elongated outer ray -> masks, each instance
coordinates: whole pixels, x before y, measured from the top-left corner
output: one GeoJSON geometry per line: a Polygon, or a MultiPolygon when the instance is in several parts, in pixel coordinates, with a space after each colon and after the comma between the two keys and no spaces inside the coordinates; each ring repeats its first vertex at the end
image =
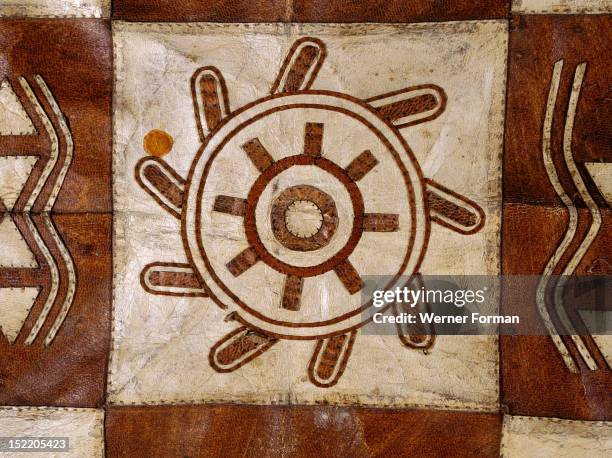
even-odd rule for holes
{"type": "Polygon", "coordinates": [[[425,179],[427,200],[432,221],[461,234],[466,235],[472,234],[478,232],[483,226],[485,222],[485,214],[482,208],[472,200],[460,195],[449,189],[430,179],[425,179]]]}
{"type": "Polygon", "coordinates": [[[286,93],[309,89],[314,81],[326,57],[326,46],[322,41],[316,38],[306,37],[296,41],[289,51],[282,65],[278,75],[271,89],[271,94],[280,93],[286,93]]]}
{"type": "Polygon", "coordinates": [[[141,159],[136,165],[135,172],[135,177],[137,182],[147,193],[153,197],[156,202],[171,214],[178,219],[181,219],[182,204],[185,187],[185,181],[163,160],[156,157],[150,156],[141,159]]]}
{"type": "Polygon", "coordinates": [[[170,263],[157,262],[145,266],[141,273],[141,284],[145,290],[151,294],[169,296],[204,297],[209,297],[208,290],[203,286],[192,268],[190,264],[170,263]]]}
{"type": "Polygon", "coordinates": [[[212,368],[218,372],[224,373],[234,371],[254,359],[268,350],[277,342],[277,339],[273,338],[252,330],[245,326],[242,326],[231,332],[214,344],[209,353],[209,362],[212,368]]]}
{"type": "Polygon", "coordinates": [[[192,95],[194,103],[194,107],[199,134],[202,141],[214,131],[219,125],[223,119],[231,114],[228,94],[226,84],[222,75],[218,69],[211,66],[198,68],[194,73],[191,80],[192,84],[192,95]]]}
{"type": "Polygon", "coordinates": [[[336,385],[344,371],[350,357],[357,332],[352,330],[351,332],[319,340],[316,346],[308,368],[308,373],[310,381],[315,385],[319,387],[326,388],[336,385]]]}
{"type": "MultiPolygon", "coordinates": [[[[434,345],[436,337],[433,324],[426,324],[412,325],[405,323],[396,323],[396,327],[399,339],[404,346],[415,349],[428,350],[434,345]]],[[[417,273],[406,283],[405,287],[419,289],[425,286],[423,280],[421,273],[417,273]]],[[[420,301],[414,305],[414,308],[410,308],[411,313],[430,312],[429,304],[425,301],[420,301]]],[[[393,304],[393,312],[397,317],[403,308],[403,304],[393,304]]]]}
{"type": "Polygon", "coordinates": [[[446,94],[442,88],[438,86],[429,84],[410,87],[387,93],[371,98],[364,100],[376,109],[381,115],[400,129],[425,122],[436,118],[444,112],[447,102],[447,98],[446,94]]]}

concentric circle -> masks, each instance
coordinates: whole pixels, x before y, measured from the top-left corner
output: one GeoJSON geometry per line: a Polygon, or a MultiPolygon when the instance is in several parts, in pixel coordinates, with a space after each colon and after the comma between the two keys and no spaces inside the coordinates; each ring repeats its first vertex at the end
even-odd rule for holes
{"type": "MultiPolygon", "coordinates": [[[[362,222],[364,210],[364,202],[358,187],[355,182],[351,180],[346,171],[333,162],[321,157],[314,157],[302,154],[287,157],[277,161],[263,172],[252,186],[247,199],[247,208],[244,221],[247,240],[257,253],[260,259],[280,273],[304,277],[310,277],[322,274],[334,268],[351,254],[358,242],[363,231],[362,222]],[[261,196],[273,179],[286,170],[298,166],[314,166],[332,176],[346,191],[350,197],[353,215],[350,234],[344,245],[336,252],[328,256],[323,255],[325,259],[315,264],[303,266],[289,263],[272,253],[262,242],[261,235],[256,222],[256,209],[261,196]]],[[[283,233],[275,217],[273,205],[270,220],[272,231],[276,236],[279,231],[286,237],[281,244],[291,250],[302,251],[311,251],[320,249],[328,245],[331,237],[327,238],[322,234],[305,245],[310,249],[300,250],[295,248],[305,241],[294,236],[287,231],[283,233]]],[[[317,190],[321,205],[329,208],[330,213],[328,220],[327,229],[335,231],[338,224],[338,217],[333,200],[322,191],[317,190]]],[[[302,191],[313,190],[314,186],[298,185],[289,193],[299,196],[302,191]]],[[[281,217],[284,226],[284,210],[281,217]]]]}
{"type": "Polygon", "coordinates": [[[393,127],[369,106],[349,96],[319,91],[306,91],[298,94],[281,94],[262,99],[236,112],[224,123],[198,152],[190,171],[183,214],[183,233],[189,259],[217,302],[235,313],[239,320],[272,336],[293,339],[316,339],[353,329],[365,323],[362,311],[371,305],[371,299],[355,292],[354,286],[360,275],[386,274],[390,280],[380,287],[391,288],[397,285],[400,275],[412,275],[421,262],[429,231],[429,221],[426,217],[422,174],[405,141],[393,127]],[[282,192],[294,186],[313,186],[328,195],[335,203],[339,224],[325,245],[311,251],[292,250],[281,243],[272,229],[272,210],[282,192]],[[290,310],[283,308],[281,299],[285,284],[300,285],[301,303],[290,310]],[[354,173],[351,163],[367,152],[374,159],[375,169],[368,174],[354,173]],[[305,148],[304,125],[315,123],[323,131],[318,146],[305,148]],[[256,140],[269,156],[264,162],[252,157],[246,147],[256,140]],[[380,232],[379,221],[396,221],[395,232],[380,232]],[[325,261],[314,264],[309,257],[327,250],[325,261]],[[280,261],[282,250],[293,253],[293,259],[280,261]],[[308,276],[303,271],[312,268],[321,269],[308,276]],[[224,205],[215,207],[215,202],[222,198],[224,205]],[[230,209],[221,213],[214,208],[230,209]]]}
{"type": "Polygon", "coordinates": [[[272,230],[277,240],[287,248],[298,251],[310,251],[317,250],[327,245],[335,233],[338,225],[338,213],[333,199],[328,194],[313,186],[305,185],[297,185],[285,189],[275,200],[272,206],[271,215],[272,230]]]}

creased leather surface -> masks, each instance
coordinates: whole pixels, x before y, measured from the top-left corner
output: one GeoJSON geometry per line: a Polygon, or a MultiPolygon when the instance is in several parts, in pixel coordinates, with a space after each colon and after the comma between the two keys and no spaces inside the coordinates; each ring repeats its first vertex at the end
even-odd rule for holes
{"type": "MultiPolygon", "coordinates": [[[[151,295],[142,290],[140,272],[151,262],[186,263],[179,222],[143,190],[133,171],[145,154],[142,137],[154,129],[162,129],[174,138],[172,150],[162,158],[184,178],[199,144],[188,79],[199,66],[215,65],[224,76],[232,110],[268,93],[285,55],[296,40],[311,35],[327,43],[327,57],[312,88],[340,91],[362,99],[409,85],[432,83],[444,86],[449,98],[445,113],[433,121],[407,128],[407,137],[428,176],[479,202],[487,216],[483,231],[466,237],[438,225],[432,227],[430,243],[422,269],[427,273],[496,274],[499,268],[500,143],[503,108],[505,24],[497,21],[397,26],[335,26],[313,25],[286,28],[274,25],[150,24],[115,23],[116,64],[117,68],[115,136],[115,315],[113,355],[110,370],[109,395],[112,403],[254,402],[259,403],[321,403],[424,406],[493,410],[497,408],[497,340],[494,336],[440,337],[430,354],[405,349],[396,336],[357,336],[351,357],[336,387],[324,389],[313,386],[305,375],[316,341],[281,340],[260,357],[232,372],[217,373],[209,365],[206,357],[213,345],[237,325],[224,319],[226,313],[208,299],[151,295]],[[468,106],[474,116],[464,116],[468,106]],[[390,61],[382,47],[394,56],[390,61]],[[180,371],[182,377],[167,377],[180,371]]],[[[244,196],[257,170],[239,147],[255,135],[278,157],[303,147],[303,122],[316,120],[324,125],[324,156],[346,165],[371,139],[355,124],[350,138],[337,117],[309,118],[290,114],[289,119],[269,122],[268,126],[234,142],[230,159],[221,161],[220,194],[236,197],[244,196]],[[281,123],[292,136],[271,134],[281,123]]],[[[288,318],[291,313],[276,306],[280,293],[277,289],[279,275],[261,265],[228,282],[254,301],[269,297],[269,313],[288,318]]],[[[225,264],[245,246],[233,244],[244,230],[240,218],[216,214],[204,233],[214,238],[211,248],[222,275],[228,274],[225,264]]],[[[342,283],[331,273],[324,279],[327,289],[319,293],[316,282],[305,283],[304,302],[322,299],[328,306],[307,308],[298,318],[312,320],[337,311],[344,304],[342,283]]],[[[391,168],[387,177],[380,168],[363,179],[366,198],[381,189],[382,197],[370,201],[371,208],[402,209],[402,189],[387,185],[394,176],[391,168]]],[[[364,251],[357,251],[352,260],[372,275],[390,267],[394,256],[380,256],[376,262],[364,251]]],[[[288,179],[286,186],[308,183],[326,187],[325,175],[301,175],[288,179]]],[[[335,201],[341,220],[352,211],[340,193],[335,201]]],[[[403,247],[392,235],[387,235],[387,247],[403,247]]],[[[304,253],[292,251],[292,262],[305,262],[304,253]]],[[[340,225],[335,239],[348,231],[340,225]]],[[[267,238],[272,244],[276,237],[269,232],[267,238]]],[[[374,234],[370,253],[376,252],[374,234]]]]}
{"type": "Polygon", "coordinates": [[[551,457],[606,457],[612,453],[612,422],[591,422],[557,419],[559,418],[541,418],[514,416],[504,416],[501,449],[501,456],[505,458],[519,458],[533,456],[534,452],[540,457],[546,458],[551,457]]]}
{"type": "Polygon", "coordinates": [[[242,0],[235,1],[223,0],[215,0],[204,3],[194,0],[175,2],[167,0],[158,0],[154,2],[143,0],[116,0],[112,2],[113,18],[132,21],[174,21],[251,22],[414,22],[504,18],[507,14],[510,5],[505,0],[451,0],[435,1],[419,0],[407,2],[401,0],[373,1],[363,2],[359,0],[258,0],[254,1],[242,0]]]}
{"type": "MultiPolygon", "coordinates": [[[[82,457],[101,458],[105,456],[104,447],[104,410],[89,409],[34,407],[0,407],[0,431],[4,437],[25,438],[68,438],[70,455],[82,457]]],[[[11,454],[15,456],[35,458],[42,456],[52,458],[66,456],[66,452],[49,451],[44,453],[38,452],[20,452],[11,454]]],[[[9,456],[9,453],[0,452],[4,456],[9,456]]]]}
{"type": "MultiPolygon", "coordinates": [[[[595,163],[609,168],[612,155],[609,130],[610,108],[604,101],[608,95],[608,55],[605,51],[611,38],[609,16],[561,16],[517,16],[513,21],[510,42],[508,103],[504,163],[503,273],[507,275],[541,275],[550,259],[559,247],[569,227],[573,228],[576,235],[557,264],[555,273],[561,273],[570,260],[574,258],[580,244],[589,242],[588,249],[578,258],[575,275],[610,275],[612,263],[610,245],[611,215],[604,195],[593,180],[585,163],[595,163]],[[559,188],[568,190],[571,205],[568,209],[558,196],[548,176],[543,157],[543,132],[548,95],[555,64],[559,69],[559,86],[551,128],[551,147],[553,163],[558,171],[559,188]],[[569,142],[563,139],[575,71],[580,66],[586,69],[577,102],[573,128],[569,142]],[[582,179],[594,202],[589,208],[579,193],[575,182],[582,179]],[[578,166],[579,174],[569,174],[564,157],[567,150],[578,166]],[[597,233],[593,232],[595,214],[602,222],[597,233]],[[575,206],[575,223],[571,222],[569,211],[575,206]]],[[[543,336],[501,336],[503,400],[512,414],[584,419],[610,419],[612,414],[612,373],[606,369],[590,370],[582,363],[579,372],[570,373],[550,338],[543,336]]],[[[542,322],[537,313],[536,295],[535,291],[507,291],[503,305],[505,312],[519,309],[533,311],[533,319],[542,322]]],[[[602,354],[609,353],[609,336],[596,337],[602,354]]]]}
{"type": "MultiPolygon", "coordinates": [[[[18,85],[17,80],[21,75],[30,78],[37,74],[43,77],[65,115],[73,138],[75,154],[54,207],[55,212],[111,212],[111,121],[110,116],[112,88],[110,21],[86,19],[0,19],[0,46],[3,50],[0,56],[0,83],[8,76],[12,85],[18,85]]],[[[33,211],[42,211],[35,206],[33,211]]],[[[14,149],[7,145],[6,149],[14,149]]]]}
{"type": "Polygon", "coordinates": [[[4,0],[0,5],[0,16],[21,17],[107,17],[110,15],[110,0],[4,0]]]}
{"type": "Polygon", "coordinates": [[[498,457],[502,419],[498,415],[461,412],[361,409],[324,407],[187,406],[165,407],[146,407],[116,407],[109,409],[107,421],[107,457],[172,456],[238,456],[246,450],[249,455],[263,456],[322,457],[349,456],[361,457],[376,456],[392,456],[397,457],[420,456],[426,457],[445,456],[452,450],[452,456],[498,457]]]}
{"type": "MultiPolygon", "coordinates": [[[[77,285],[74,303],[54,342],[49,346],[44,346],[40,338],[31,346],[23,345],[24,333],[13,346],[0,335],[0,405],[48,405],[88,407],[100,406],[104,403],[105,373],[109,350],[109,332],[111,289],[111,259],[110,252],[112,219],[110,215],[75,214],[69,215],[55,215],[54,220],[74,260],[77,273],[77,285]]],[[[23,330],[28,330],[38,314],[42,304],[38,304],[26,322],[23,330]]],[[[48,324],[41,333],[48,329],[48,324]]]]}
{"type": "Polygon", "coordinates": [[[595,14],[608,13],[612,12],[612,4],[607,0],[512,0],[512,11],[517,13],[530,14],[595,14]]]}

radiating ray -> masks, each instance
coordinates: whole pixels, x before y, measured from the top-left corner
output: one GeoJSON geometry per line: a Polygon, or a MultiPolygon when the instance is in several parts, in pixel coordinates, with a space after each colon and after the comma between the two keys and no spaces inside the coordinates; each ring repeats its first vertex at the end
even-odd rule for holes
{"type": "Polygon", "coordinates": [[[335,267],[334,270],[338,277],[344,285],[350,294],[354,294],[358,292],[362,289],[363,285],[362,279],[356,270],[353,266],[348,259],[346,259],[335,267]]]}
{"type": "Polygon", "coordinates": [[[301,297],[303,285],[303,277],[288,275],[285,279],[282,301],[282,308],[289,310],[296,311],[300,309],[301,303],[301,297]]]}
{"type": "Polygon", "coordinates": [[[399,230],[399,214],[368,213],[363,215],[363,230],[369,232],[394,232],[399,230]]]}
{"type": "Polygon", "coordinates": [[[169,263],[158,262],[147,265],[143,270],[141,274],[141,283],[147,292],[158,295],[177,296],[191,296],[204,297],[208,296],[208,291],[202,284],[190,265],[189,264],[169,263]]]}
{"type": "Polygon", "coordinates": [[[259,261],[259,257],[253,247],[249,247],[241,252],[230,261],[226,265],[229,271],[236,277],[237,277],[249,269],[259,261]]]}
{"type": "Polygon", "coordinates": [[[199,81],[200,85],[199,89],[203,100],[205,109],[204,112],[206,122],[210,130],[213,130],[220,122],[223,117],[222,107],[219,99],[218,88],[218,81],[213,74],[206,74],[201,77],[199,81]]]}
{"type": "Polygon", "coordinates": [[[300,50],[290,70],[287,75],[284,86],[283,92],[294,92],[299,90],[304,86],[306,77],[309,71],[317,62],[320,51],[319,47],[312,45],[307,45],[300,50]]]}
{"type": "Polygon", "coordinates": [[[230,196],[220,195],[216,197],[213,208],[213,211],[244,217],[246,211],[247,203],[248,202],[244,199],[230,196]]]}
{"type": "Polygon", "coordinates": [[[368,173],[378,164],[378,160],[375,157],[369,150],[365,150],[350,163],[345,169],[350,178],[354,181],[358,181],[364,177],[368,173]]]}
{"type": "Polygon", "coordinates": [[[323,127],[323,124],[319,123],[306,123],[305,130],[305,135],[304,154],[311,156],[320,156],[322,153],[323,127]]]}
{"type": "Polygon", "coordinates": [[[431,94],[423,94],[412,98],[408,98],[394,102],[388,104],[378,108],[379,113],[384,117],[390,120],[394,120],[414,115],[420,113],[432,110],[438,105],[437,99],[431,94]]]}
{"type": "Polygon", "coordinates": [[[276,79],[271,89],[271,94],[294,92],[305,90],[310,88],[320,69],[326,56],[326,46],[320,39],[309,37],[305,37],[296,41],[289,51],[284,61],[276,79]]]}
{"type": "Polygon", "coordinates": [[[260,172],[263,172],[274,163],[274,159],[272,157],[266,149],[262,144],[258,138],[254,138],[242,145],[242,148],[245,152],[251,161],[260,172]]]}
{"type": "Polygon", "coordinates": [[[328,388],[337,384],[345,369],[351,354],[357,331],[353,331],[319,340],[317,344],[309,365],[308,372],[310,381],[317,386],[324,388],[328,388]]]}

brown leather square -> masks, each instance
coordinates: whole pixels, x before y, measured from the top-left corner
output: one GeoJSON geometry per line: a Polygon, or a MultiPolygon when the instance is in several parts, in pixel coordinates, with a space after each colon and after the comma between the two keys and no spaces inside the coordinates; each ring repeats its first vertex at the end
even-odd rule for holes
{"type": "Polygon", "coordinates": [[[508,14],[509,2],[502,0],[446,0],[440,1],[420,0],[413,1],[397,0],[375,0],[366,2],[358,0],[236,0],[215,0],[204,2],[193,0],[180,1],[160,0],[153,2],[149,0],[115,0],[112,6],[114,19],[134,21],[169,21],[173,22],[196,21],[229,22],[391,22],[408,22],[443,21],[504,18],[508,14]]]}
{"type": "Polygon", "coordinates": [[[177,22],[200,21],[223,22],[281,22],[287,20],[288,9],[284,0],[212,0],[208,1],[194,0],[183,0],[178,2],[171,0],[158,0],[153,2],[149,0],[114,0],[112,4],[112,19],[135,21],[164,21],[177,22]]]}
{"type": "Polygon", "coordinates": [[[105,375],[109,350],[112,264],[111,119],[112,72],[110,21],[82,19],[28,19],[14,20],[2,19],[0,23],[0,97],[3,103],[3,121],[0,132],[0,266],[0,404],[94,407],[104,403],[105,375]]]}
{"type": "MultiPolygon", "coordinates": [[[[566,146],[571,148],[578,170],[600,206],[605,206],[605,202],[587,170],[585,162],[612,161],[612,130],[609,125],[612,114],[612,106],[609,102],[609,49],[612,38],[612,18],[608,15],[516,15],[511,23],[504,165],[504,202],[529,202],[557,206],[561,203],[548,178],[542,157],[543,128],[548,96],[555,64],[562,61],[560,73],[559,87],[552,119],[551,144],[556,162],[563,160],[563,138],[566,121],[566,114],[575,73],[579,65],[585,68],[574,119],[572,142],[566,146]]],[[[559,178],[564,187],[573,186],[568,173],[561,173],[559,178]]]]}
{"type": "MultiPolygon", "coordinates": [[[[504,166],[504,207],[502,243],[503,275],[541,275],[541,284],[550,285],[555,275],[611,275],[612,261],[609,235],[612,229],[612,215],[605,189],[605,175],[598,171],[612,160],[612,145],[609,126],[610,116],[607,49],[611,38],[610,18],[605,16],[519,16],[514,19],[510,39],[509,74],[504,166]]],[[[576,331],[574,336],[501,336],[502,398],[512,414],[550,416],[585,419],[610,419],[612,375],[598,336],[576,331]]],[[[559,330],[567,308],[551,294],[538,299],[535,285],[532,291],[504,291],[503,312],[521,311],[531,313],[532,321],[542,323],[543,331],[547,322],[559,330]]]]}
{"type": "MultiPolygon", "coordinates": [[[[27,319],[12,345],[0,333],[0,405],[35,405],[91,407],[103,405],[104,399],[106,368],[110,344],[110,314],[112,269],[111,246],[111,234],[112,218],[110,214],[56,214],[50,218],[74,263],[76,287],[69,311],[52,342],[46,346],[45,341],[65,303],[64,299],[71,284],[65,267],[60,261],[62,257],[50,234],[44,215],[32,215],[31,219],[42,235],[45,243],[59,267],[60,280],[57,298],[35,340],[29,346],[25,343],[40,316],[51,288],[49,280],[41,281],[42,287],[27,319]]],[[[20,277],[14,268],[13,276],[4,272],[0,279],[0,287],[21,278],[24,284],[32,284],[33,273],[23,272],[20,277]]],[[[14,219],[18,228],[27,232],[27,214],[5,216],[14,219]]],[[[41,278],[48,279],[49,265],[39,268],[41,278]]],[[[41,248],[34,248],[34,252],[42,265],[41,248]]]]}
{"type": "Polygon", "coordinates": [[[413,1],[399,0],[377,0],[371,1],[349,0],[296,0],[290,2],[292,13],[292,20],[300,22],[419,22],[450,21],[503,18],[507,16],[509,6],[506,0],[444,0],[440,1],[420,0],[413,1]]]}
{"type": "MultiPolygon", "coordinates": [[[[58,163],[64,160],[65,141],[60,122],[36,79],[36,74],[41,77],[66,120],[67,128],[74,144],[72,160],[63,181],[58,176],[61,172],[61,167],[55,167],[47,180],[62,185],[52,210],[56,212],[108,212],[112,211],[111,174],[111,151],[112,147],[111,118],[112,76],[110,22],[103,20],[75,19],[24,19],[16,20],[0,19],[0,83],[7,80],[37,129],[38,136],[0,136],[0,155],[39,154],[49,157],[53,134],[49,135],[42,119],[36,112],[36,108],[28,98],[20,81],[22,76],[41,102],[42,108],[46,111],[59,142],[60,156],[58,163]]],[[[38,161],[22,194],[28,194],[34,186],[38,176],[44,173],[44,161],[38,161]]],[[[46,185],[31,209],[35,212],[44,211],[52,186],[46,185]]],[[[22,196],[14,211],[19,211],[26,202],[22,196]]]]}
{"type": "Polygon", "coordinates": [[[434,457],[451,455],[461,457],[476,456],[491,457],[498,456],[501,436],[501,416],[497,414],[439,411],[363,409],[359,408],[256,406],[182,406],[114,407],[107,410],[106,431],[107,457],[192,456],[239,456],[246,452],[248,456],[335,457],[341,456],[362,457],[378,456],[407,457],[434,457]]]}

